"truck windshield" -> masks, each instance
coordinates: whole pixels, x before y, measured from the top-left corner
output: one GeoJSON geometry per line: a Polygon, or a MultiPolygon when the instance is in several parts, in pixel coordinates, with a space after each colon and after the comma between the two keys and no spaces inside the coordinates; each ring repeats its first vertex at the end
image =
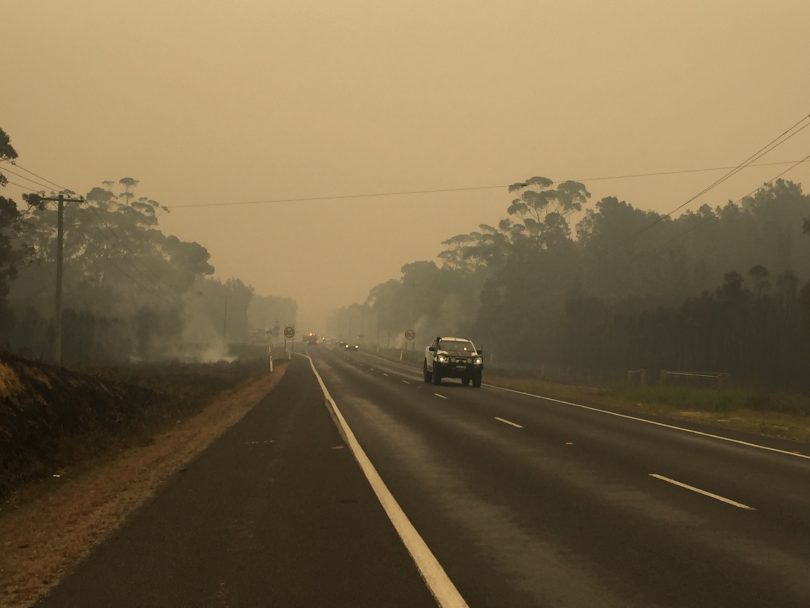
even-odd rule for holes
{"type": "Polygon", "coordinates": [[[476,351],[473,345],[470,341],[464,340],[440,340],[439,345],[439,350],[443,350],[448,352],[457,353],[473,354],[476,351]]]}

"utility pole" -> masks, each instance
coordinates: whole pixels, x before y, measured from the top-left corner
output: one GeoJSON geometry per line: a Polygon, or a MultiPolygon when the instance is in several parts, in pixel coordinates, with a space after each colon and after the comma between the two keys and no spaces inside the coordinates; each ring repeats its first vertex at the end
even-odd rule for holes
{"type": "Polygon", "coordinates": [[[84,197],[73,198],[67,197],[62,193],[55,197],[38,197],[41,202],[57,202],[57,241],[56,264],[56,284],[54,318],[53,360],[60,368],[62,364],[62,294],[63,272],[64,226],[64,204],[67,202],[84,203],[84,197]]]}
{"type": "Polygon", "coordinates": [[[224,303],[223,326],[223,338],[227,346],[227,329],[228,307],[228,296],[226,292],[224,303]]]}

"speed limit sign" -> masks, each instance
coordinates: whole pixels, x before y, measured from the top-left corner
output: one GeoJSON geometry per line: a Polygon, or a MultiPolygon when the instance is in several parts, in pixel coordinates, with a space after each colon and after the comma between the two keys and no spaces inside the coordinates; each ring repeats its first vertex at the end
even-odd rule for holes
{"type": "Polygon", "coordinates": [[[285,338],[291,339],[293,338],[295,334],[295,330],[293,326],[286,326],[284,330],[284,334],[285,338]]]}
{"type": "Polygon", "coordinates": [[[413,329],[409,329],[405,331],[405,336],[406,340],[412,341],[416,338],[416,333],[413,329]]]}

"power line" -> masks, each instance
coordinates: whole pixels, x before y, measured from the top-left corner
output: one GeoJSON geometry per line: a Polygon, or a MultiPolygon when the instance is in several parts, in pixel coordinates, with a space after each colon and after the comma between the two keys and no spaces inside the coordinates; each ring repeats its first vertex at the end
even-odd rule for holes
{"type": "MultiPolygon", "coordinates": [[[[0,159],[26,172],[35,177],[63,190],[72,190],[64,186],[46,178],[24,167],[18,163],[14,160],[6,159],[0,159]]],[[[46,186],[49,188],[52,186],[46,186]]],[[[6,169],[10,172],[12,171],[6,169]]]]}
{"type": "MultiPolygon", "coordinates": [[[[802,163],[810,161],[810,153],[808,155],[773,177],[748,193],[734,201],[735,204],[738,204],[757,193],[763,186],[770,185],[794,169],[802,163]]],[[[672,238],[659,247],[652,247],[650,250],[659,248],[664,249],[681,239],[701,228],[706,225],[703,223],[697,223],[672,238]]]]}
{"type": "MultiPolygon", "coordinates": [[[[96,209],[92,207],[87,208],[102,228],[111,233],[113,237],[123,249],[127,248],[122,239],[112,226],[102,220],[96,209]]],[[[46,182],[63,190],[74,191],[66,186],[65,186],[36,173],[35,172],[20,165],[14,161],[10,161],[3,159],[26,172],[46,182]]],[[[126,260],[131,265],[133,269],[145,275],[149,273],[142,267],[136,265],[134,260],[126,260]]],[[[21,175],[10,170],[6,169],[9,172],[38,185],[49,188],[51,187],[21,175]]],[[[87,214],[83,213],[84,217],[89,218],[87,214]]],[[[130,247],[132,243],[128,239],[130,247]]],[[[79,209],[84,213],[84,209],[79,209]]],[[[91,223],[94,220],[90,219],[91,223]]]]}
{"type": "Polygon", "coordinates": [[[44,188],[47,190],[52,190],[51,186],[32,178],[28,177],[21,173],[13,171],[7,168],[6,167],[3,171],[16,176],[22,179],[44,188]]]}
{"type": "MultiPolygon", "coordinates": [[[[162,293],[154,288],[147,286],[106,257],[100,247],[94,243],[92,237],[74,225],[72,229],[86,238],[87,244],[91,246],[97,251],[102,254],[101,259],[138,286],[142,290],[165,297],[172,296],[169,292],[162,293]]],[[[78,208],[79,212],[92,223],[97,225],[97,229],[100,233],[100,227],[107,230],[124,250],[128,249],[121,238],[114,229],[101,219],[94,207],[78,208]],[[86,211],[89,210],[96,219],[94,221],[86,211]]],[[[51,180],[15,163],[11,164],[46,182],[63,190],[72,192],[72,189],[51,180]]],[[[134,260],[127,258],[121,259],[131,266],[132,270],[143,275],[148,274],[143,267],[135,264],[134,260]]],[[[6,168],[3,170],[50,190],[49,186],[6,168]]],[[[22,185],[11,181],[7,182],[23,189],[29,189],[22,185]]]]}
{"type": "MultiPolygon", "coordinates": [[[[206,203],[172,204],[170,209],[258,205],[303,202],[312,202],[401,196],[491,190],[508,188],[509,184],[498,185],[468,186],[445,188],[398,191],[387,191],[372,193],[361,193],[338,195],[327,195],[311,197],[301,197],[266,199],[242,201],[225,201],[206,203]]],[[[558,180],[558,182],[569,181],[591,182],[666,176],[701,173],[726,170],[786,165],[798,162],[810,162],[806,158],[799,161],[792,160],[757,163],[751,162],[742,167],[738,165],[655,171],[649,172],[583,177],[576,177],[558,180]]],[[[13,165],[52,185],[65,190],[72,190],[23,167],[14,161],[13,165]]],[[[5,158],[0,161],[11,162],[5,158]]],[[[21,185],[15,183],[18,187],[25,188],[21,185]]]]}
{"type": "Polygon", "coordinates": [[[32,192],[31,186],[27,186],[10,180],[7,180],[7,185],[10,185],[15,186],[26,192],[32,192]]]}
{"type": "MultiPolygon", "coordinates": [[[[260,205],[303,202],[315,202],[402,196],[505,189],[510,184],[498,184],[500,185],[474,186],[400,191],[387,191],[372,193],[357,193],[353,194],[267,199],[244,201],[231,201],[204,203],[172,204],[169,209],[218,207],[260,205]]],[[[699,168],[604,176],[571,178],[557,181],[573,181],[588,182],[627,179],[697,173],[736,169],[739,165],[730,166],[699,168]]],[[[742,168],[773,166],[791,164],[795,160],[764,163],[750,163],[742,168]]]]}
{"type": "MultiPolygon", "coordinates": [[[[667,213],[658,217],[650,223],[614,244],[606,253],[610,253],[653,228],[700,197],[751,165],[755,161],[774,150],[805,129],[810,126],[809,115],[807,115],[756,151],[731,170],[667,213]],[[798,126],[805,122],[803,126],[797,129],[798,126]]],[[[802,163],[805,159],[794,161],[797,165],[802,163]]]]}

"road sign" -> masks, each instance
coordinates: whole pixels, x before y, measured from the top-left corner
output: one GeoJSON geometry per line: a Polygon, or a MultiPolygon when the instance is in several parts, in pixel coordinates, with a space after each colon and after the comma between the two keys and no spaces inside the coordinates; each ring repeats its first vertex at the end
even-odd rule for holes
{"type": "Polygon", "coordinates": [[[406,340],[412,341],[416,338],[416,333],[413,329],[409,329],[405,331],[405,336],[406,340]]]}
{"type": "Polygon", "coordinates": [[[295,330],[293,326],[286,326],[284,330],[284,334],[285,338],[291,339],[293,338],[295,334],[295,330]]]}

